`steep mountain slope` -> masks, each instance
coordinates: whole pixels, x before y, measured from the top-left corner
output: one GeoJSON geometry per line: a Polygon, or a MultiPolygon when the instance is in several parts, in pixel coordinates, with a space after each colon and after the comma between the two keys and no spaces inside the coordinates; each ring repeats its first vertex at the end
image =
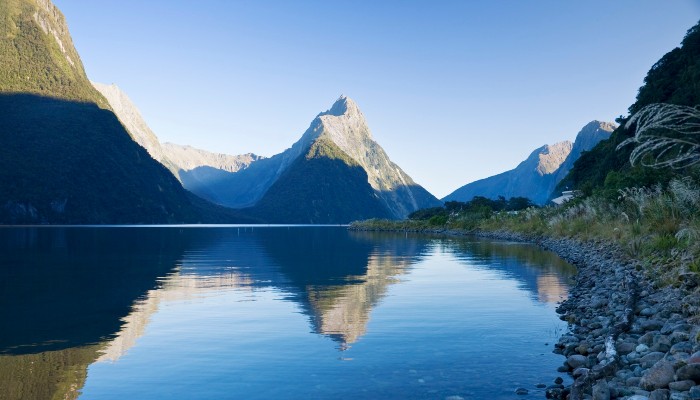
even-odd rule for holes
{"type": "Polygon", "coordinates": [[[155,134],[146,123],[140,112],[126,94],[117,86],[113,84],[109,85],[95,82],[91,82],[94,88],[101,93],[103,97],[107,100],[111,108],[134,141],[147,150],[153,159],[162,163],[165,157],[160,142],[155,134]]]}
{"type": "Polygon", "coordinates": [[[443,199],[445,201],[469,201],[475,196],[480,196],[495,199],[501,196],[506,198],[517,197],[527,197],[537,204],[545,203],[556,183],[557,171],[571,151],[573,144],[569,141],[564,141],[551,145],[545,145],[533,151],[528,158],[519,164],[516,168],[494,176],[476,181],[461,187],[443,199]]]}
{"type": "Polygon", "coordinates": [[[81,60],[73,45],[64,16],[49,0],[3,0],[0,4],[0,66],[0,93],[29,93],[50,96],[69,100],[86,101],[95,103],[102,107],[107,107],[106,102],[91,86],[84,71],[81,60]]]}
{"type": "Polygon", "coordinates": [[[153,223],[215,221],[235,222],[235,214],[196,198],[182,188],[179,182],[161,165],[151,158],[145,150],[131,139],[104,99],[88,81],[79,57],[73,46],[63,15],[49,0],[3,0],[0,4],[0,126],[0,223],[153,223]]]}
{"type": "MultiPolygon", "coordinates": [[[[603,190],[615,197],[618,189],[630,186],[646,186],[668,181],[678,174],[687,174],[686,170],[675,171],[668,168],[662,169],[644,168],[639,165],[632,168],[629,158],[634,146],[628,146],[616,151],[618,145],[635,133],[623,128],[629,117],[621,120],[620,126],[612,134],[609,139],[601,142],[589,152],[580,157],[562,184],[588,192],[603,190]]],[[[628,108],[631,116],[647,105],[654,103],[667,103],[694,107],[700,105],[700,23],[688,30],[680,46],[665,54],[657,63],[652,66],[644,80],[644,84],[639,90],[635,103],[628,108]]]]}
{"type": "MultiPolygon", "coordinates": [[[[311,146],[322,137],[351,159],[365,171],[369,185],[393,218],[402,218],[417,209],[435,206],[441,204],[438,200],[415,182],[399,167],[390,160],[384,151],[373,139],[363,115],[355,103],[345,96],[341,96],[328,111],[319,114],[299,140],[292,147],[281,153],[270,158],[257,161],[244,170],[231,174],[217,174],[203,190],[190,189],[196,193],[214,202],[231,207],[240,207],[253,206],[265,196],[266,192],[278,181],[299,157],[307,154],[311,146]]],[[[343,198],[337,198],[338,202],[348,201],[343,198]]]]}
{"type": "Polygon", "coordinates": [[[506,198],[515,197],[526,197],[530,199],[536,204],[546,204],[560,180],[568,173],[575,161],[583,152],[588,150],[601,140],[606,139],[614,128],[614,124],[606,122],[593,121],[588,124],[577,134],[575,144],[568,141],[560,142],[553,145],[546,145],[533,151],[528,158],[512,170],[487,178],[470,183],[458,189],[443,199],[445,201],[470,201],[475,195],[495,199],[501,196],[506,198]]]}
{"type": "Polygon", "coordinates": [[[197,186],[200,179],[205,181],[207,180],[199,177],[202,173],[187,173],[199,167],[209,167],[214,170],[220,170],[226,172],[235,172],[246,168],[253,162],[263,158],[251,153],[236,156],[218,153],[214,153],[192,147],[169,143],[161,143],[155,133],[150,129],[137,107],[126,94],[115,84],[109,85],[93,82],[91,83],[104,97],[108,101],[109,105],[122,123],[133,140],[146,149],[151,156],[169,169],[186,187],[197,186]]]}
{"type": "Polygon", "coordinates": [[[557,183],[563,180],[573,167],[575,163],[585,151],[589,151],[593,148],[600,142],[608,139],[613,131],[617,128],[617,124],[610,122],[592,121],[582,128],[582,129],[577,135],[571,151],[557,172],[557,183]]]}

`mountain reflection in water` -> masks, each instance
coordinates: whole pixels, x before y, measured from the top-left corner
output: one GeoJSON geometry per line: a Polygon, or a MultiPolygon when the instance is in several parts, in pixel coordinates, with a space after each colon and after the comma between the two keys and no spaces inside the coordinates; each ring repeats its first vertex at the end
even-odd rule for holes
{"type": "Polygon", "coordinates": [[[272,287],[283,293],[284,300],[293,302],[308,316],[312,330],[335,341],[340,350],[347,349],[366,333],[372,311],[386,295],[390,286],[402,280],[412,267],[435,248],[451,253],[467,268],[490,268],[505,279],[514,280],[538,302],[558,302],[566,297],[566,276],[573,275],[574,269],[557,257],[529,245],[466,238],[443,238],[374,233],[348,232],[343,228],[319,227],[235,227],[69,227],[1,228],[0,233],[0,305],[0,390],[9,398],[77,398],[86,380],[88,366],[95,362],[115,362],[128,352],[146,332],[150,320],[166,303],[190,300],[228,290],[254,291],[272,287]]]}

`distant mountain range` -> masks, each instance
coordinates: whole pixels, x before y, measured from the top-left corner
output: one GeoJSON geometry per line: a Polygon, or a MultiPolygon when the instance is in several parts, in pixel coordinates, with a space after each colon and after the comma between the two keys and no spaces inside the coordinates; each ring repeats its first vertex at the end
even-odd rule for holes
{"type": "MultiPolygon", "coordinates": [[[[0,223],[180,223],[213,222],[340,223],[375,217],[399,219],[418,209],[439,206],[441,202],[412,180],[373,139],[368,124],[356,103],[343,95],[328,110],[317,115],[297,142],[280,154],[267,158],[252,154],[228,155],[160,141],[128,97],[116,86],[89,82],[63,16],[50,0],[3,0],[0,4],[0,192],[0,223]]],[[[574,141],[542,146],[511,171],[465,185],[442,200],[468,201],[475,197],[527,197],[539,204],[546,203],[558,186],[599,186],[609,181],[619,186],[640,175],[612,150],[628,133],[617,134],[607,141],[616,124],[594,121],[585,126],[574,141]]],[[[697,69],[698,28],[690,30],[681,48],[669,53],[652,69],[631,112],[653,100],[695,105],[697,94],[687,81],[697,69]]]]}
{"type": "Polygon", "coordinates": [[[474,196],[479,196],[496,199],[500,196],[507,198],[516,197],[527,197],[536,204],[542,205],[551,199],[557,185],[566,176],[582,153],[591,149],[600,141],[608,138],[616,127],[614,123],[608,122],[592,121],[582,128],[576,137],[575,142],[565,141],[550,145],[545,145],[533,151],[529,157],[512,170],[467,184],[445,197],[442,201],[470,201],[474,196]]]}
{"type": "Polygon", "coordinates": [[[224,175],[247,168],[252,162],[265,158],[251,153],[240,155],[230,155],[210,152],[189,146],[170,143],[161,143],[156,135],[150,128],[136,106],[126,94],[115,84],[108,85],[100,83],[92,82],[92,84],[105,98],[134,141],[146,149],[151,156],[170,170],[174,176],[181,181],[185,188],[206,198],[214,198],[213,194],[209,192],[208,186],[209,182],[216,181],[218,176],[224,175]]]}
{"type": "Polygon", "coordinates": [[[384,151],[373,139],[363,115],[355,103],[347,97],[341,96],[329,110],[318,115],[300,139],[285,151],[267,159],[250,153],[236,156],[212,153],[191,147],[159,142],[155,134],[150,130],[136,107],[126,95],[114,85],[93,84],[103,94],[134,140],[148,150],[153,157],[171,170],[180,180],[185,188],[203,198],[227,207],[244,209],[244,213],[265,222],[294,223],[336,223],[376,217],[387,218],[403,218],[416,209],[440,205],[440,201],[414,182],[404,171],[390,160],[384,151]]]}

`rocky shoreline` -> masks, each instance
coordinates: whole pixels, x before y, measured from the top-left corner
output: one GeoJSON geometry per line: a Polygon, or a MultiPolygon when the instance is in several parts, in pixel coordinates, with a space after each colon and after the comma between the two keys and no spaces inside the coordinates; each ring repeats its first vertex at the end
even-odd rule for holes
{"type": "Polygon", "coordinates": [[[700,312],[700,296],[695,292],[700,282],[696,274],[679,275],[678,285],[660,287],[647,277],[638,261],[630,259],[622,250],[611,244],[602,242],[582,242],[572,239],[529,236],[510,232],[473,232],[441,230],[437,229],[420,232],[453,235],[474,235],[496,239],[534,243],[544,249],[554,252],[577,268],[578,272],[568,298],[556,309],[561,318],[570,324],[570,331],[561,337],[555,347],[554,352],[566,357],[558,372],[571,374],[575,382],[569,387],[562,386],[560,379],[546,389],[546,398],[579,400],[584,399],[603,400],[616,399],[639,400],[677,400],[700,399],[700,326],[696,323],[700,312]]]}

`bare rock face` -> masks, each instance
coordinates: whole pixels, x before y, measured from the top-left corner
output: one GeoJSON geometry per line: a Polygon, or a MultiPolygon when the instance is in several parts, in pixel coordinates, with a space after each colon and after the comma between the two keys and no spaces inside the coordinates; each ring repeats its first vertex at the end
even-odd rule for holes
{"type": "Polygon", "coordinates": [[[115,84],[108,85],[95,82],[91,82],[94,88],[100,92],[103,96],[109,102],[110,106],[134,141],[147,150],[153,159],[162,163],[164,162],[164,154],[160,142],[155,134],[146,123],[138,109],[126,94],[115,84]]]}
{"type": "Polygon", "coordinates": [[[199,167],[206,166],[229,172],[236,172],[247,167],[254,162],[264,158],[252,153],[248,153],[240,155],[231,155],[220,153],[215,153],[199,149],[186,145],[181,145],[170,143],[164,143],[162,146],[166,159],[183,171],[189,171],[199,167]]]}
{"type": "Polygon", "coordinates": [[[319,114],[317,118],[318,124],[317,132],[319,137],[327,137],[361,166],[367,172],[370,185],[383,200],[386,206],[395,217],[402,218],[420,208],[439,205],[438,201],[424,189],[413,181],[400,167],[391,161],[386,153],[382,148],[373,138],[364,116],[355,102],[346,96],[341,96],[327,112],[319,114]]]}
{"type": "Polygon", "coordinates": [[[500,196],[507,198],[514,197],[527,197],[537,204],[545,204],[549,199],[557,184],[564,178],[583,151],[589,150],[602,140],[607,139],[615,128],[615,124],[607,122],[592,121],[579,132],[574,143],[567,141],[556,143],[552,145],[545,145],[533,151],[528,158],[512,170],[487,178],[476,181],[463,186],[444,198],[443,201],[469,201],[475,196],[481,196],[496,199],[500,196]]]}
{"type": "Polygon", "coordinates": [[[593,121],[582,128],[582,129],[577,135],[572,148],[567,158],[561,165],[557,173],[557,183],[566,177],[566,176],[573,167],[574,163],[581,156],[582,152],[590,150],[603,140],[608,139],[613,131],[617,128],[617,124],[611,122],[593,121]]]}
{"type": "Polygon", "coordinates": [[[250,153],[239,155],[232,155],[210,152],[192,147],[169,143],[161,144],[157,136],[150,128],[136,106],[126,94],[115,84],[109,85],[91,82],[95,89],[99,91],[108,102],[110,106],[134,141],[147,150],[151,157],[165,166],[181,181],[183,173],[202,167],[207,167],[226,172],[236,172],[247,167],[252,163],[264,157],[250,153]]]}

